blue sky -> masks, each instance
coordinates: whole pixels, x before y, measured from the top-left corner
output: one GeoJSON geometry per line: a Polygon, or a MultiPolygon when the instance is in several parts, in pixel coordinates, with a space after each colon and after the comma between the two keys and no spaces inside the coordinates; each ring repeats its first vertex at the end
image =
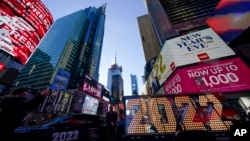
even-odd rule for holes
{"type": "Polygon", "coordinates": [[[141,77],[144,73],[145,58],[144,57],[142,45],[140,37],[139,29],[137,21],[137,17],[147,14],[147,11],[143,0],[41,0],[51,12],[53,16],[54,20],[67,15],[78,10],[86,8],[90,6],[95,7],[99,7],[106,3],[107,3],[106,13],[105,30],[101,60],[100,69],[100,75],[99,82],[106,86],[107,82],[108,69],[114,59],[116,53],[116,60],[118,65],[122,66],[123,70],[122,75],[124,82],[124,95],[131,95],[131,85],[130,74],[137,75],[138,83],[139,94],[141,93],[143,84],[141,77]]]}

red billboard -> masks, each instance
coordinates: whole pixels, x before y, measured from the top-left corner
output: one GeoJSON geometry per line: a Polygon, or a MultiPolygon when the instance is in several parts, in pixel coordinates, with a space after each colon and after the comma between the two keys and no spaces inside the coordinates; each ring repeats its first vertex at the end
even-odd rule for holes
{"type": "Polygon", "coordinates": [[[30,56],[35,50],[40,41],[53,23],[53,19],[51,14],[48,10],[43,4],[40,0],[3,0],[0,4],[0,50],[4,51],[16,59],[22,64],[25,64],[30,56]]]}
{"type": "Polygon", "coordinates": [[[223,93],[246,91],[250,90],[250,80],[249,78],[250,74],[250,70],[240,58],[230,58],[232,59],[222,60],[216,62],[199,65],[182,68],[178,69],[164,84],[164,90],[166,94],[191,94],[207,92],[216,93],[216,92],[223,93]]]}

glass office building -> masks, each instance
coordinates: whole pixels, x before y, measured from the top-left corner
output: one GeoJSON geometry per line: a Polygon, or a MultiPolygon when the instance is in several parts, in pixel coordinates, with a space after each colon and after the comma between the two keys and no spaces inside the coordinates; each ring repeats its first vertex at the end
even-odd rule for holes
{"type": "Polygon", "coordinates": [[[153,25],[155,31],[161,46],[164,44],[165,40],[181,35],[190,30],[196,29],[199,30],[204,26],[206,26],[206,19],[214,10],[214,9],[220,0],[185,0],[187,1],[179,0],[145,0],[146,6],[153,25]]]}
{"type": "Polygon", "coordinates": [[[132,74],[131,75],[131,81],[132,95],[133,95],[137,96],[138,94],[138,89],[137,76],[132,74]]]}
{"type": "Polygon", "coordinates": [[[26,65],[18,76],[13,85],[18,86],[29,86],[35,88],[50,88],[59,69],[70,73],[70,77],[68,81],[67,89],[72,89],[80,87],[82,85],[85,74],[87,74],[98,81],[99,73],[99,68],[102,49],[102,45],[104,33],[105,13],[106,8],[106,4],[98,8],[92,7],[87,8],[83,10],[80,10],[56,20],[40,44],[38,48],[32,56],[26,65]]]}

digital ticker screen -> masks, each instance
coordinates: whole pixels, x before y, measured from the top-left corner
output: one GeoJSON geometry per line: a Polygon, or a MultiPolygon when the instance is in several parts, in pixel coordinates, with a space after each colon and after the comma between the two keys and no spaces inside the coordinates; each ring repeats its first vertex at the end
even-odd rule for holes
{"type": "MultiPolygon", "coordinates": [[[[152,98],[143,96],[137,97],[125,98],[126,117],[126,126],[125,130],[126,134],[134,134],[157,133],[174,133],[178,130],[186,131],[197,130],[204,130],[218,132],[222,131],[222,132],[230,130],[230,125],[232,125],[232,119],[221,118],[223,117],[222,113],[227,115],[223,109],[223,106],[220,100],[214,95],[198,95],[196,96],[185,96],[163,97],[156,97],[152,98]]],[[[234,111],[233,107],[231,111],[234,111]]],[[[238,114],[235,112],[235,116],[238,114]]],[[[228,112],[228,106],[227,109],[228,112]]]]}

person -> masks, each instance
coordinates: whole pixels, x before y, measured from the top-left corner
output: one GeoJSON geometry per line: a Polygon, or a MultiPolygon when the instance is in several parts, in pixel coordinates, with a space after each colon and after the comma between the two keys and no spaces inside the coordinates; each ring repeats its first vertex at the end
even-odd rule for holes
{"type": "Polygon", "coordinates": [[[43,96],[47,94],[47,92],[42,91],[37,91],[36,96],[35,94],[32,98],[28,93],[28,89],[24,88],[18,88],[12,92],[12,94],[5,95],[2,100],[0,104],[2,111],[0,118],[0,134],[1,138],[5,138],[6,140],[4,141],[14,141],[13,137],[14,131],[17,127],[22,125],[23,121],[23,120],[27,115],[29,111],[33,110],[39,106],[43,99],[43,96]]]}
{"type": "Polygon", "coordinates": [[[114,141],[116,137],[116,130],[117,116],[117,112],[116,112],[112,109],[114,109],[114,106],[112,105],[110,105],[109,110],[106,115],[107,131],[107,140],[110,141],[114,141]]]}
{"type": "Polygon", "coordinates": [[[250,105],[246,110],[246,114],[250,119],[250,105]]]}

